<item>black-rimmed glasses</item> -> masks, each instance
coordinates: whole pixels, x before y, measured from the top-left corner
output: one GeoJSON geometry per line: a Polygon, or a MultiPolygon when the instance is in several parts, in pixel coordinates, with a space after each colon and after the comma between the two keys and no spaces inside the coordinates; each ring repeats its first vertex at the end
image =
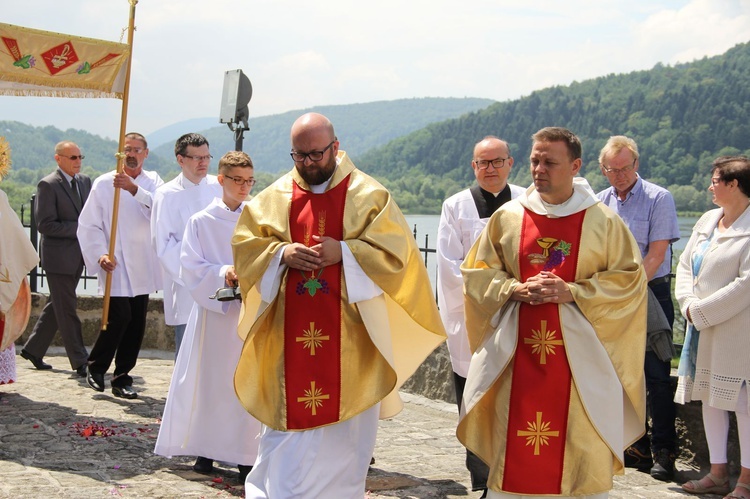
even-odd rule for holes
{"type": "Polygon", "coordinates": [[[214,157],[211,155],[199,156],[195,156],[189,155],[185,154],[187,155],[183,155],[183,157],[198,161],[199,162],[209,161],[214,157]]]}
{"type": "Polygon", "coordinates": [[[634,168],[636,160],[631,164],[620,168],[609,168],[601,164],[601,166],[605,173],[611,175],[623,175],[630,171],[634,168]]]}
{"type": "Polygon", "coordinates": [[[501,169],[504,165],[505,161],[509,159],[509,157],[504,158],[498,158],[490,160],[475,160],[476,165],[479,170],[485,170],[491,166],[492,166],[496,169],[501,169]]]}
{"type": "Polygon", "coordinates": [[[237,185],[241,185],[246,184],[251,187],[255,185],[256,181],[255,179],[244,179],[237,177],[233,177],[226,175],[224,175],[224,177],[231,180],[237,185]]]}
{"type": "Polygon", "coordinates": [[[317,151],[311,151],[307,153],[298,152],[293,150],[290,153],[291,158],[292,156],[293,161],[299,163],[303,163],[307,157],[314,162],[322,160],[325,153],[336,142],[335,138],[332,142],[327,145],[324,149],[317,151]]]}

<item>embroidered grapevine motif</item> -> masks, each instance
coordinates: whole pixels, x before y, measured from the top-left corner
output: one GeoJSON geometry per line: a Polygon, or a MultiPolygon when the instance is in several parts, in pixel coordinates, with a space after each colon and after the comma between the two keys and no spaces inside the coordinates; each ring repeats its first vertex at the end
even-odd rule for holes
{"type": "Polygon", "coordinates": [[[303,279],[297,283],[295,291],[298,295],[302,295],[307,291],[310,296],[314,296],[320,290],[323,294],[328,294],[330,290],[329,286],[326,280],[322,279],[318,279],[324,270],[321,268],[317,275],[313,272],[310,277],[306,277],[304,273],[300,271],[303,279]]]}
{"type": "Polygon", "coordinates": [[[560,265],[564,262],[566,255],[567,257],[570,253],[571,244],[561,240],[553,248],[549,255],[549,257],[544,266],[543,270],[547,271],[552,269],[560,265]]]}
{"type": "Polygon", "coordinates": [[[560,265],[564,262],[566,256],[570,255],[571,244],[563,240],[559,240],[549,237],[537,238],[537,243],[542,249],[542,253],[533,253],[528,256],[531,264],[544,264],[543,270],[547,271],[551,270],[560,265]]]}
{"type": "Polygon", "coordinates": [[[36,59],[31,55],[27,55],[17,60],[13,64],[14,66],[19,67],[23,69],[29,69],[36,66],[36,59]]]}

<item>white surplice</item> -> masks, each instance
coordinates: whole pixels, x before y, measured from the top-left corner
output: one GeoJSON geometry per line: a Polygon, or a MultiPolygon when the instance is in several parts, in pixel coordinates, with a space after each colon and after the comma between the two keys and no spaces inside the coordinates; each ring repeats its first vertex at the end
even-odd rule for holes
{"type": "Polygon", "coordinates": [[[190,293],[183,285],[180,275],[180,254],[183,235],[189,218],[194,214],[205,208],[217,197],[221,197],[222,192],[216,176],[208,175],[198,184],[194,184],[181,174],[161,187],[155,192],[151,219],[152,243],[164,274],[164,311],[166,324],[174,326],[187,323],[193,303],[190,293]]]}
{"type": "Polygon", "coordinates": [[[190,315],[181,350],[175,365],[160,429],[154,453],[166,456],[185,455],[206,457],[215,460],[251,466],[257,457],[260,431],[260,423],[247,413],[234,392],[233,377],[243,344],[237,333],[240,305],[240,301],[219,301],[208,298],[224,285],[225,275],[233,260],[230,241],[240,212],[230,212],[221,200],[215,199],[209,206],[189,219],[182,241],[181,261],[182,267],[181,278],[195,302],[190,315]]]}
{"type": "MultiPolygon", "coordinates": [[[[465,322],[464,308],[463,281],[460,266],[475,241],[488,222],[489,218],[480,218],[470,189],[466,189],[450,197],[443,203],[437,237],[438,302],[440,315],[448,335],[447,344],[451,359],[453,371],[464,378],[468,375],[471,354],[465,322]]],[[[515,199],[525,192],[525,188],[510,184],[511,199],[515,199]]]]}
{"type": "MultiPolygon", "coordinates": [[[[139,187],[135,196],[124,190],[120,192],[114,256],[118,264],[112,274],[111,296],[120,297],[133,297],[152,293],[162,288],[161,272],[154,252],[150,245],[151,237],[150,219],[153,193],[164,183],[156,172],[143,170],[133,181],[139,187]]],[[[91,191],[79,217],[77,235],[88,273],[97,272],[99,293],[103,295],[107,274],[97,262],[103,254],[109,254],[109,244],[111,231],[114,193],[113,181],[116,171],[101,174],[94,182],[91,191]]]]}

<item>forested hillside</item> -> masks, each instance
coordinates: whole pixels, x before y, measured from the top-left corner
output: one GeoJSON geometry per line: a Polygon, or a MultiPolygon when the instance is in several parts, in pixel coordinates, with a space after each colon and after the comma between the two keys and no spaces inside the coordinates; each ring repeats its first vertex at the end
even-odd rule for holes
{"type": "MultiPolygon", "coordinates": [[[[294,120],[303,113],[312,110],[323,113],[331,118],[342,141],[342,147],[356,155],[431,123],[454,117],[489,106],[495,101],[479,98],[420,98],[334,106],[322,106],[311,109],[292,111],[283,114],[252,119],[249,123],[250,129],[245,135],[244,150],[251,155],[256,165],[257,191],[266,186],[282,171],[287,171],[291,166],[289,138],[289,130],[294,120]]],[[[93,178],[116,167],[114,155],[118,142],[103,139],[86,131],[71,129],[63,131],[52,126],[36,127],[17,122],[0,121],[0,135],[5,136],[11,146],[13,165],[10,175],[2,182],[2,188],[8,195],[12,206],[18,211],[21,205],[28,202],[38,181],[57,167],[54,158],[54,145],[61,140],[72,140],[78,144],[86,157],[81,170],[93,178]]],[[[174,137],[170,143],[151,149],[145,168],[157,171],[166,180],[173,178],[180,171],[174,159],[174,137]]],[[[211,171],[215,174],[219,157],[235,147],[233,135],[226,125],[221,125],[202,132],[208,137],[214,159],[211,171]]]]}
{"type": "MultiPolygon", "coordinates": [[[[487,99],[471,98],[417,98],[346,105],[322,106],[275,115],[250,119],[248,125],[250,130],[246,132],[242,149],[252,157],[258,171],[274,174],[288,171],[291,167],[289,135],[292,123],[303,113],[313,111],[326,115],[334,124],[342,148],[355,158],[368,150],[385,144],[393,139],[422,128],[429,124],[460,116],[487,107],[495,102],[487,99]]],[[[225,124],[199,132],[208,137],[214,157],[218,158],[226,152],[235,148],[234,136],[225,124]]],[[[173,154],[173,143],[161,146],[154,151],[163,156],[173,154]]]]}
{"type": "MultiPolygon", "coordinates": [[[[433,124],[380,145],[424,122],[441,119],[437,110],[444,104],[480,108],[487,102],[480,99],[413,99],[346,106],[315,107],[333,120],[343,149],[351,153],[359,167],[375,176],[391,189],[401,208],[408,213],[438,213],[443,199],[474,182],[470,165],[473,145],[488,133],[508,140],[516,162],[510,177],[513,184],[529,185],[528,159],[531,134],[545,126],[567,126],[582,138],[584,149],[583,173],[597,191],[608,185],[599,168],[597,154],[610,135],[623,134],[634,137],[641,150],[640,175],[670,189],[680,211],[702,212],[712,206],[706,191],[711,160],[721,154],[750,154],[750,43],[738,45],[722,55],[672,67],[659,64],[651,70],[603,77],[537,91],[526,97],[489,106],[454,119],[433,124]]],[[[67,137],[79,143],[87,157],[83,171],[106,171],[113,167],[114,144],[82,131],[70,130],[63,132],[52,127],[36,128],[12,122],[0,122],[0,129],[13,148],[14,170],[2,185],[16,208],[20,199],[28,199],[38,178],[55,167],[51,154],[54,143],[67,137]]],[[[253,156],[261,182],[255,188],[264,188],[277,173],[290,167],[288,136],[290,125],[304,110],[253,120],[243,148],[253,156]]],[[[169,179],[176,171],[170,145],[153,150],[147,165],[169,179]]],[[[232,135],[224,125],[206,131],[215,158],[234,147],[232,135]]],[[[462,114],[461,109],[452,108],[452,117],[462,114]]]]}
{"type": "Polygon", "coordinates": [[[516,162],[511,175],[511,182],[524,186],[529,185],[528,158],[532,133],[545,126],[565,126],[582,138],[584,149],[583,173],[597,191],[608,185],[600,172],[597,159],[600,149],[611,135],[624,134],[632,137],[638,142],[641,154],[640,171],[642,176],[670,189],[680,211],[703,211],[712,206],[706,191],[709,181],[708,171],[713,157],[724,154],[750,154],[750,43],[736,46],[723,55],[671,67],[659,65],[650,70],[620,75],[610,75],[567,86],[544,89],[518,100],[496,104],[467,116],[432,125],[371,151],[359,158],[357,166],[379,178],[393,193],[404,211],[414,213],[438,213],[443,199],[472,183],[471,161],[473,145],[487,134],[497,135],[509,141],[516,162]]]}

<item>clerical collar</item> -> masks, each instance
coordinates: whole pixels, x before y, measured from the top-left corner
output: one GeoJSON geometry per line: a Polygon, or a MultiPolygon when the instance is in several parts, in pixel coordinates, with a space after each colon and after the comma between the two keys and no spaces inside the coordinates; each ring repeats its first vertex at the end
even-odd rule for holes
{"type": "Polygon", "coordinates": [[[511,191],[510,186],[506,184],[505,188],[496,194],[483,189],[478,185],[473,186],[470,191],[480,218],[487,218],[493,214],[497,209],[511,199],[511,191]]]}

